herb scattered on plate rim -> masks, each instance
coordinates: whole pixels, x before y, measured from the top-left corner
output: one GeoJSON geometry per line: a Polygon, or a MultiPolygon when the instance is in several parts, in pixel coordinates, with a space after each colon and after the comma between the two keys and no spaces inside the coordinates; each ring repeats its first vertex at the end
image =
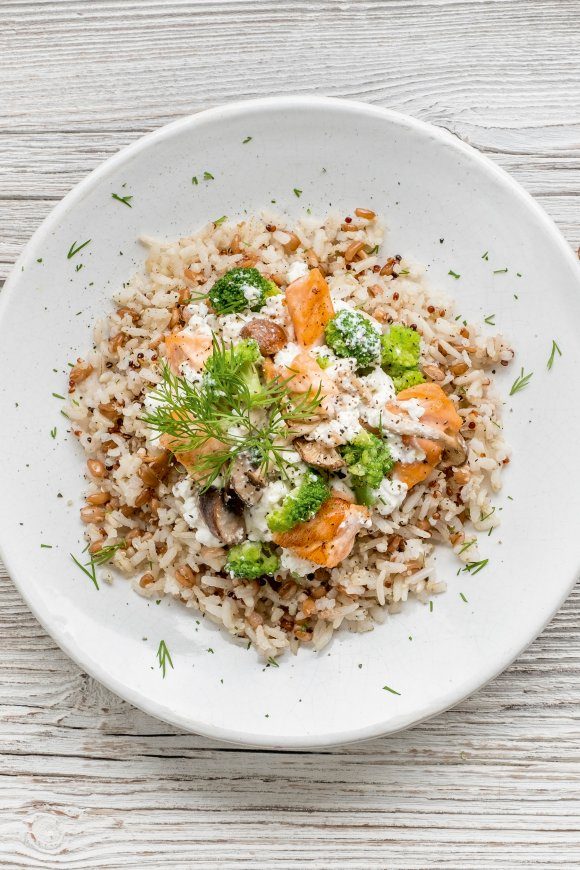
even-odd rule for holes
{"type": "Polygon", "coordinates": [[[157,651],[156,656],[159,662],[159,667],[162,671],[163,680],[166,675],[167,662],[169,662],[170,667],[174,670],[174,667],[170,653],[166,644],[164,640],[161,640],[157,651]]]}
{"type": "Polygon", "coordinates": [[[472,576],[478,573],[485,568],[489,561],[490,560],[486,558],[479,561],[470,562],[466,564],[462,571],[468,573],[472,576]]]}
{"type": "Polygon", "coordinates": [[[117,201],[125,205],[130,208],[133,208],[130,201],[133,199],[133,195],[120,196],[116,193],[112,193],[112,198],[117,201]]]}
{"type": "Polygon", "coordinates": [[[215,180],[215,179],[214,175],[207,171],[204,171],[203,178],[203,180],[215,180]]]}
{"type": "Polygon", "coordinates": [[[551,371],[555,359],[556,351],[559,356],[563,356],[561,350],[555,340],[552,340],[552,346],[551,353],[549,359],[547,363],[547,369],[551,371]]]}
{"type": "Polygon", "coordinates": [[[484,320],[485,323],[489,325],[494,326],[496,325],[494,320],[495,316],[495,313],[491,315],[487,316],[484,320]]]}
{"type": "Polygon", "coordinates": [[[457,280],[458,279],[461,277],[460,274],[457,273],[451,269],[450,269],[448,273],[448,275],[452,277],[457,280]]]}
{"type": "Polygon", "coordinates": [[[253,137],[251,136],[247,136],[244,140],[243,138],[242,144],[246,144],[251,141],[253,137]]]}
{"type": "Polygon", "coordinates": [[[524,389],[528,384],[533,375],[533,371],[527,374],[524,374],[524,369],[522,366],[520,375],[513,383],[509,393],[510,396],[514,395],[524,389]]]}
{"type": "Polygon", "coordinates": [[[468,599],[467,598],[463,592],[460,592],[459,595],[462,600],[464,603],[468,603],[468,599]]]}
{"type": "Polygon", "coordinates": [[[50,435],[52,439],[55,439],[57,434],[57,428],[55,425],[50,431],[50,435]]]}
{"type": "Polygon", "coordinates": [[[387,691],[392,694],[399,696],[402,694],[391,687],[387,685],[382,686],[383,690],[387,691]]]}
{"type": "Polygon", "coordinates": [[[296,197],[299,198],[301,195],[303,191],[301,189],[295,188],[294,187],[293,191],[296,197]]]}
{"type": "Polygon", "coordinates": [[[67,254],[67,259],[70,259],[76,255],[80,251],[89,244],[93,240],[89,239],[75,247],[77,244],[76,239],[71,245],[67,254]]]}

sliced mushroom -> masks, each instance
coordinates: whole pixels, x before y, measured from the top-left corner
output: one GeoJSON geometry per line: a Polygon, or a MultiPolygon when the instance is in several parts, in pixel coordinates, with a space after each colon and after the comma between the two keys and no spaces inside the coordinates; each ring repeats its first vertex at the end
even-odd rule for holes
{"type": "Polygon", "coordinates": [[[459,434],[446,444],[442,457],[442,467],[457,467],[462,465],[466,462],[468,453],[466,442],[462,436],[459,434]]]}
{"type": "Polygon", "coordinates": [[[258,344],[260,352],[263,356],[273,356],[285,346],[288,340],[286,332],[283,327],[272,321],[262,318],[254,318],[243,327],[240,333],[242,338],[250,339],[254,339],[258,344]]]}
{"type": "Polygon", "coordinates": [[[243,504],[249,506],[256,504],[260,497],[260,491],[264,486],[266,481],[259,468],[252,464],[248,456],[241,455],[237,457],[232,466],[228,485],[228,489],[232,491],[243,504]]]}
{"type": "Polygon", "coordinates": [[[303,437],[293,440],[293,447],[297,450],[303,461],[312,466],[329,471],[335,471],[345,466],[346,464],[336,449],[332,446],[309,440],[303,437]]]}
{"type": "Polygon", "coordinates": [[[240,543],[245,537],[245,525],[243,516],[235,513],[226,506],[222,491],[211,488],[200,494],[199,501],[200,511],[211,533],[223,543],[229,545],[240,543]]]}

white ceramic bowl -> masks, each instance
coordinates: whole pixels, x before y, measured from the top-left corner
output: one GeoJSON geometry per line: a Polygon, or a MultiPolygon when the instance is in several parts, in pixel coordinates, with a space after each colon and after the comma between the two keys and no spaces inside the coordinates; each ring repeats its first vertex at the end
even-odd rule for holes
{"type": "Polygon", "coordinates": [[[28,605],[61,647],[84,669],[121,696],[155,716],[209,736],[248,745],[280,748],[321,746],[363,739],[404,728],[451,706],[501,671],[539,632],[570,592],[579,564],[577,522],[580,511],[580,452],[575,447],[580,410],[570,391],[580,364],[578,329],[580,322],[579,272],[571,252],[545,213],[500,169],[447,133],[393,112],[357,103],[311,98],[287,98],[233,104],[178,121],[146,137],[104,163],[60,202],[27,246],[2,293],[0,325],[0,396],[3,434],[0,533],[4,561],[28,605]],[[428,264],[430,281],[456,296],[463,314],[477,319],[491,315],[517,348],[516,364],[498,378],[506,398],[504,425],[514,452],[499,505],[502,528],[481,544],[489,566],[475,576],[456,575],[457,565],[446,552],[439,557],[439,576],[448,581],[449,591],[435,600],[433,612],[415,602],[367,635],[342,634],[321,655],[305,650],[265,670],[253,651],[244,651],[213,625],[197,625],[194,613],[174,602],[150,603],[134,594],[123,579],[98,591],[74,568],[69,555],[83,548],[79,512],[85,463],[52,394],[66,392],[67,364],[90,344],[93,320],[109,308],[110,293],[141,264],[145,253],[136,240],[143,233],[172,237],[189,233],[208,219],[254,212],[272,201],[293,214],[337,207],[347,214],[361,204],[384,214],[390,229],[386,247],[428,264]],[[165,639],[175,666],[163,680],[155,658],[159,640],[165,639]],[[521,366],[534,373],[528,388],[509,399],[507,393],[521,366]],[[546,365],[554,338],[563,352],[549,372],[546,365]],[[78,256],[66,259],[71,243],[92,240],[78,256]],[[193,186],[190,179],[209,170],[216,180],[193,186]],[[111,193],[133,196],[131,209],[112,199],[111,193]],[[401,694],[384,691],[385,683],[401,694]]]}

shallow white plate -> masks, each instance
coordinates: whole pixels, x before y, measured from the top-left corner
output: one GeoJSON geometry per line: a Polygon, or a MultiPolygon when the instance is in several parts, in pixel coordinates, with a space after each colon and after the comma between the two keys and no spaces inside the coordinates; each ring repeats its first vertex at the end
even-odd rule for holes
{"type": "Polygon", "coordinates": [[[40,622],[79,665],[118,694],[157,717],[207,735],[249,745],[289,748],[326,745],[371,737],[400,729],[453,705],[502,670],[537,635],[568,594],[579,568],[580,451],[575,447],[580,411],[570,391],[580,366],[578,268],[565,242],[540,208],[501,170],[448,134],[392,112],[360,104],[322,99],[290,98],[248,102],[208,111],[164,127],[104,163],[61,202],[31,240],[2,292],[0,330],[0,401],[3,433],[0,520],[1,553],[16,584],[40,622]],[[435,599],[433,609],[413,603],[368,635],[341,634],[321,655],[305,650],[268,668],[211,624],[197,624],[194,612],[167,600],[157,605],[134,594],[122,579],[97,591],[70,561],[83,547],[79,512],[85,463],[52,394],[66,393],[67,364],[90,344],[93,319],[108,309],[110,293],[141,264],[145,253],[136,240],[143,233],[177,238],[210,219],[254,212],[272,201],[293,214],[337,207],[347,214],[360,205],[383,213],[391,229],[385,249],[428,263],[431,282],[456,296],[462,315],[474,319],[495,314],[495,322],[517,347],[516,364],[499,378],[506,397],[505,425],[514,454],[498,504],[503,525],[480,545],[490,563],[474,577],[457,573],[457,562],[441,553],[438,575],[449,582],[448,593],[435,599]],[[164,639],[175,663],[163,680],[155,658],[159,640],[164,639]],[[510,399],[508,391],[521,366],[533,375],[527,388],[510,399]],[[547,369],[553,338],[564,354],[547,369]],[[111,193],[133,196],[130,209],[112,198],[111,193]],[[91,242],[69,260],[71,243],[91,242]]]}

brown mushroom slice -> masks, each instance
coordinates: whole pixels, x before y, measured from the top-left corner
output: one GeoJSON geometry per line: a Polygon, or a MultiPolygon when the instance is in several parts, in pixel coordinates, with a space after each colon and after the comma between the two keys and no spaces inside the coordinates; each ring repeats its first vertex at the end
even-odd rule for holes
{"type": "Polygon", "coordinates": [[[336,449],[330,445],[306,439],[305,437],[299,437],[293,441],[293,446],[299,454],[303,461],[311,466],[329,471],[335,471],[345,466],[345,462],[336,449]]]}
{"type": "Polygon", "coordinates": [[[442,457],[441,467],[457,467],[461,466],[466,462],[468,454],[467,444],[462,436],[459,434],[453,437],[446,445],[442,457]]]}
{"type": "Polygon", "coordinates": [[[247,339],[254,339],[258,344],[260,352],[263,356],[273,356],[283,348],[287,344],[288,338],[286,332],[283,327],[273,321],[262,318],[254,318],[243,327],[240,333],[241,337],[247,339]]]}
{"type": "Polygon", "coordinates": [[[260,497],[260,491],[265,486],[266,481],[259,468],[252,464],[248,457],[242,455],[237,457],[232,466],[228,484],[228,488],[234,492],[235,494],[245,505],[250,506],[256,504],[260,497]]]}
{"type": "Polygon", "coordinates": [[[211,488],[200,494],[199,499],[200,512],[211,533],[224,544],[229,545],[240,543],[246,536],[244,517],[226,508],[222,491],[211,488]]]}

